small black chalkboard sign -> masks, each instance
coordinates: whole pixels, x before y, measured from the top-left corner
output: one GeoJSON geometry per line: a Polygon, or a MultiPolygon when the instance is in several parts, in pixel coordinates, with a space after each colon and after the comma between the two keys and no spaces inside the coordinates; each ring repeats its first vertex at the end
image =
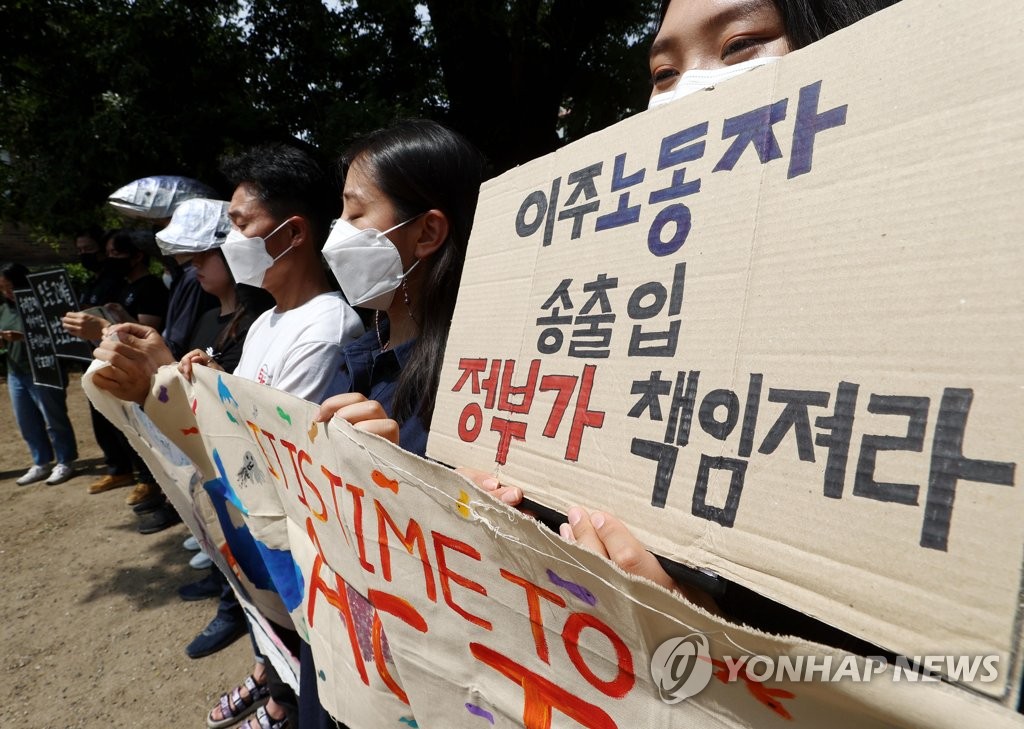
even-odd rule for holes
{"type": "Polygon", "coordinates": [[[42,307],[34,292],[29,289],[15,291],[15,301],[24,325],[25,342],[28,348],[30,365],[34,383],[38,385],[56,388],[64,388],[64,378],[46,322],[46,316],[42,307]]]}
{"type": "Polygon", "coordinates": [[[69,278],[65,270],[61,268],[27,275],[29,282],[43,312],[56,355],[62,357],[91,362],[93,347],[87,342],[66,332],[61,324],[62,317],[68,312],[79,311],[79,307],[69,278]]]}

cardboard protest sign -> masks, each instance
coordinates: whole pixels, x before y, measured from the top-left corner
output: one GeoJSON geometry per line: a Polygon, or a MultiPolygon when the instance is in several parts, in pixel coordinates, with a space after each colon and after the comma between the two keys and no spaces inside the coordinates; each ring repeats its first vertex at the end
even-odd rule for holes
{"type": "Polygon", "coordinates": [[[1024,187],[1024,78],[1008,60],[1019,48],[1024,6],[1003,0],[979,9],[966,3],[907,0],[812,46],[709,90],[644,113],[487,182],[481,193],[427,452],[445,463],[490,469],[557,511],[578,503],[617,513],[656,551],[686,564],[702,566],[899,655],[998,655],[1000,680],[971,688],[1013,705],[1020,680],[1024,492],[1017,467],[1023,456],[1024,392],[1020,385],[1024,306],[1021,191],[1024,187]]]}
{"type": "Polygon", "coordinates": [[[202,451],[187,447],[187,434],[195,432],[195,422],[180,380],[172,377],[156,389],[155,401],[169,406],[155,410],[163,417],[162,430],[134,403],[126,403],[95,387],[92,377],[95,370],[108,365],[96,361],[82,379],[83,387],[95,407],[113,424],[123,432],[134,449],[140,454],[183,521],[231,584],[248,619],[261,652],[271,660],[283,680],[297,688],[297,661],[281,643],[268,619],[280,625],[291,624],[279,597],[268,585],[261,559],[254,555],[255,549],[248,528],[234,504],[224,499],[216,468],[202,451]],[[188,454],[174,444],[184,440],[188,454]]]}
{"type": "Polygon", "coordinates": [[[63,389],[65,385],[63,371],[60,367],[46,321],[46,316],[38,299],[31,289],[15,290],[15,302],[24,325],[25,342],[28,349],[30,365],[34,383],[43,386],[63,389]]]}
{"type": "MultiPolygon", "coordinates": [[[[450,471],[340,422],[314,424],[317,406],[256,383],[199,366],[193,388],[171,366],[158,374],[145,408],[152,421],[171,431],[194,415],[198,429],[174,437],[198,460],[214,461],[246,524],[282,521],[289,540],[278,564],[291,563],[300,601],[290,607],[298,633],[310,642],[316,665],[320,700],[334,717],[360,729],[395,727],[634,727],[638,726],[769,727],[1013,726],[1016,714],[945,683],[909,677],[902,669],[795,640],[767,636],[722,621],[651,584],[631,578],[600,557],[564,542],[529,518],[487,496],[450,471]]],[[[160,482],[187,477],[184,470],[154,470],[160,482]]],[[[203,494],[203,490],[178,488],[177,493],[203,494]]]]}
{"type": "Polygon", "coordinates": [[[53,348],[57,356],[88,362],[92,361],[92,345],[68,333],[61,324],[62,317],[69,312],[80,311],[68,274],[63,268],[48,271],[29,274],[28,280],[44,314],[46,327],[53,344],[53,348]]]}

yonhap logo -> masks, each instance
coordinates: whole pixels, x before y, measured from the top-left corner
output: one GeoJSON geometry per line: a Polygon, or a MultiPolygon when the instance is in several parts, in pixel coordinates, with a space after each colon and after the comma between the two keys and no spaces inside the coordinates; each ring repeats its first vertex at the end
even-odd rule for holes
{"type": "Polygon", "coordinates": [[[709,683],[713,673],[713,669],[707,637],[699,633],[694,633],[689,635],[670,639],[661,644],[652,655],[650,667],[652,679],[657,685],[661,700],[668,704],[678,703],[702,691],[709,683]]]}

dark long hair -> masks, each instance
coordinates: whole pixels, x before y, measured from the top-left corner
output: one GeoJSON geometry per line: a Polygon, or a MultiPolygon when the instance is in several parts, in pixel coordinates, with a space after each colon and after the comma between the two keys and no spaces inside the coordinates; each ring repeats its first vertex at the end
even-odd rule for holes
{"type": "Polygon", "coordinates": [[[269,308],[273,307],[276,303],[272,295],[267,291],[261,288],[235,282],[222,250],[217,247],[216,252],[220,257],[235,290],[236,306],[231,318],[219,332],[215,341],[212,346],[215,352],[222,353],[239,338],[244,339],[252,321],[269,308]]]}
{"type": "MultiPolygon", "coordinates": [[[[896,3],[899,0],[771,0],[779,10],[790,44],[794,50],[804,47],[836,31],[846,27],[878,11],[896,3]]],[[[669,5],[672,0],[661,0],[659,26],[663,22],[669,5]]]]}
{"type": "Polygon", "coordinates": [[[416,414],[429,430],[449,328],[455,305],[483,171],[482,159],[479,153],[458,134],[435,122],[427,120],[408,120],[372,133],[353,144],[341,158],[341,172],[343,177],[356,161],[393,204],[400,218],[407,219],[432,209],[442,211],[449,222],[448,237],[435,253],[421,264],[425,269],[418,301],[412,314],[419,325],[419,333],[409,358],[399,377],[392,416],[400,422],[416,414]]]}

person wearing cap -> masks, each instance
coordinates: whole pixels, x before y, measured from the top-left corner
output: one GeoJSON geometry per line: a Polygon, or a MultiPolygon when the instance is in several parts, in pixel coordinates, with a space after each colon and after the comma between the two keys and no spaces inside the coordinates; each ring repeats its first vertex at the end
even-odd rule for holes
{"type": "MultiPolygon", "coordinates": [[[[273,298],[261,289],[236,283],[220,249],[231,227],[227,201],[196,198],[185,201],[177,207],[168,226],[156,234],[157,243],[165,255],[190,257],[199,286],[220,304],[201,314],[183,342],[188,351],[204,351],[210,360],[231,373],[238,364],[249,327],[258,316],[275,304],[273,298]]],[[[120,355],[137,364],[130,375],[118,378],[118,387],[112,387],[112,381],[97,376],[97,385],[125,400],[144,400],[152,376],[158,367],[178,361],[167,341],[152,328],[135,325],[130,333],[122,331],[117,340],[107,339],[96,352],[98,359],[110,361],[114,342],[120,355]]],[[[185,650],[191,658],[199,658],[220,650],[248,631],[244,616],[226,581],[215,573],[199,582],[184,586],[179,592],[187,600],[221,596],[217,614],[185,650]]],[[[176,522],[178,518],[161,490],[157,489],[147,501],[143,528],[154,531],[176,522]]]]}
{"type": "MultiPolygon", "coordinates": [[[[176,297],[186,306],[192,305],[191,320],[187,327],[174,327],[169,323],[162,335],[175,361],[192,349],[214,347],[218,353],[216,361],[229,372],[236,366],[245,334],[253,318],[251,308],[244,306],[245,300],[253,295],[251,291],[243,294],[243,306],[239,303],[236,286],[220,249],[230,229],[230,221],[227,216],[228,202],[199,198],[183,201],[176,209],[168,226],[156,234],[157,242],[163,254],[174,257],[178,262],[188,262],[172,293],[172,307],[176,297]],[[201,302],[207,297],[214,302],[214,306],[202,306],[201,302]],[[197,292],[180,291],[183,287],[189,287],[192,281],[197,292]]],[[[263,297],[261,309],[260,313],[274,303],[267,297],[263,297]]]]}
{"type": "MultiPolygon", "coordinates": [[[[230,228],[226,202],[206,199],[193,199],[181,203],[176,209],[168,226],[156,234],[157,243],[164,255],[182,255],[191,258],[199,286],[220,304],[200,315],[183,343],[187,350],[202,350],[227,371],[231,371],[237,365],[248,328],[258,315],[273,305],[273,300],[262,291],[247,286],[245,291],[238,291],[220,249],[230,228]]],[[[141,519],[139,531],[143,533],[155,533],[178,521],[178,516],[168,504],[162,491],[154,484],[146,484],[144,490],[138,488],[133,493],[133,508],[141,519]]],[[[175,364],[178,360],[169,344],[153,328],[143,328],[149,333],[147,353],[152,374],[162,364],[175,364]]],[[[149,376],[139,376],[131,382],[140,392],[148,388],[149,376]]]]}
{"type": "MultiPolygon", "coordinates": [[[[166,320],[162,336],[175,357],[180,358],[189,350],[189,340],[201,315],[218,308],[218,299],[200,285],[193,259],[195,252],[194,248],[205,231],[198,227],[190,229],[191,225],[201,226],[210,223],[210,219],[188,220],[180,217],[171,219],[168,226],[157,234],[157,242],[163,254],[174,260],[166,265],[177,269],[172,277],[165,275],[164,282],[170,290],[170,298],[166,320]],[[180,240],[180,245],[173,242],[180,240]]],[[[191,216],[201,209],[191,205],[186,211],[191,216]]],[[[213,208],[207,208],[211,215],[213,208]]]]}
{"type": "MultiPolygon", "coordinates": [[[[183,350],[203,349],[227,372],[233,372],[239,361],[246,334],[256,316],[273,306],[273,299],[263,290],[235,283],[220,248],[231,228],[227,202],[205,199],[191,199],[180,204],[167,227],[155,236],[164,255],[188,256],[197,287],[217,301],[220,305],[201,313],[182,341],[183,350]]],[[[205,578],[179,588],[179,594],[187,601],[215,597],[220,598],[216,613],[209,623],[185,648],[191,658],[200,658],[219,651],[247,632],[244,614],[231,588],[219,570],[214,569],[205,578]]],[[[164,337],[169,349],[175,350],[165,333],[164,337]]]]}

